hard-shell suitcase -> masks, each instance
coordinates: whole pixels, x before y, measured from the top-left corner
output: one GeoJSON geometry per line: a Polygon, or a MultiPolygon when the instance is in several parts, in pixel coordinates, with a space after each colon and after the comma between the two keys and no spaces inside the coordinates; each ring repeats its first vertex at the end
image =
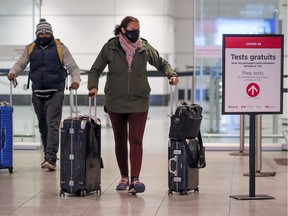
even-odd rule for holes
{"type": "Polygon", "coordinates": [[[0,142],[1,146],[0,149],[0,169],[9,169],[10,174],[11,173],[13,172],[13,107],[8,103],[3,102],[1,103],[0,104],[0,126],[1,130],[0,135],[0,142]]]}
{"type": "MultiPolygon", "coordinates": [[[[13,112],[14,110],[12,104],[12,83],[16,82],[16,80],[10,82],[10,103],[4,102],[0,102],[0,146],[0,169],[8,169],[10,174],[13,172],[13,112]]],[[[16,84],[13,85],[16,87],[16,84]]]]}
{"type": "MultiPolygon", "coordinates": [[[[187,150],[181,140],[169,140],[168,151],[168,185],[169,189],[168,194],[172,196],[173,192],[178,192],[182,195],[185,195],[189,191],[199,192],[199,168],[190,168],[188,162],[188,155],[186,151],[187,150]]],[[[197,137],[196,139],[190,140],[190,142],[198,142],[197,137]]]]}
{"type": "MultiPolygon", "coordinates": [[[[190,168],[189,166],[187,149],[184,145],[181,139],[170,139],[168,143],[168,189],[169,187],[168,194],[171,195],[175,192],[179,192],[182,195],[186,195],[188,191],[199,192],[199,168],[190,168]]],[[[170,98],[171,118],[173,115],[173,96],[172,85],[170,85],[170,98]]],[[[188,140],[194,144],[196,144],[199,142],[197,138],[188,140]]]]}
{"type": "MultiPolygon", "coordinates": [[[[103,167],[101,155],[101,122],[96,116],[96,98],[95,101],[95,117],[91,118],[91,100],[89,97],[89,116],[72,117],[64,119],[61,131],[61,142],[60,165],[60,196],[64,196],[67,193],[83,196],[92,191],[101,192],[101,168],[103,167]]],[[[76,95],[76,104],[77,102],[77,93],[76,95]]]]}

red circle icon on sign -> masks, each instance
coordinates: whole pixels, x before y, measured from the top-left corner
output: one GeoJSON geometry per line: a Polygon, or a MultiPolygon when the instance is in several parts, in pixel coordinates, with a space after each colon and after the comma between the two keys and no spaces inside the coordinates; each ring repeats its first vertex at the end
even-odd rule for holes
{"type": "Polygon", "coordinates": [[[256,97],[260,92],[260,88],[258,84],[256,83],[251,83],[247,85],[246,89],[246,93],[251,97],[256,97]]]}

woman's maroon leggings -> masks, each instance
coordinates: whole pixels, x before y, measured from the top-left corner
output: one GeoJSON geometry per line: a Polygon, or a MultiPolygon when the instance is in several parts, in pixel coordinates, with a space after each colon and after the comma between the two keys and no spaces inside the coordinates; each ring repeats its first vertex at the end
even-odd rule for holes
{"type": "Polygon", "coordinates": [[[143,151],[142,142],[146,123],[148,111],[139,113],[115,113],[108,111],[109,116],[111,120],[112,126],[114,133],[115,145],[115,149],[116,157],[119,169],[122,176],[129,176],[128,159],[128,149],[127,140],[129,140],[130,148],[130,157],[131,177],[139,177],[140,172],[142,163],[142,157],[143,151]]]}

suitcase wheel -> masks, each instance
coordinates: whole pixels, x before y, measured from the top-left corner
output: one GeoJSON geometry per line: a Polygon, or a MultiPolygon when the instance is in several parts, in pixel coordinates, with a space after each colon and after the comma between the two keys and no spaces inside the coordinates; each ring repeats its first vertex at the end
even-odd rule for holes
{"type": "Polygon", "coordinates": [[[59,195],[61,196],[59,197],[64,197],[65,195],[65,193],[63,189],[60,189],[59,195]]]}
{"type": "Polygon", "coordinates": [[[199,187],[198,187],[194,189],[194,193],[195,192],[199,193],[199,187]]]}
{"type": "Polygon", "coordinates": [[[10,174],[13,173],[13,168],[9,168],[9,172],[10,174]]]}
{"type": "Polygon", "coordinates": [[[173,191],[169,189],[168,191],[168,195],[173,195],[173,191]]]}
{"type": "Polygon", "coordinates": [[[96,193],[100,193],[101,194],[102,193],[101,189],[101,185],[99,188],[99,189],[96,190],[96,193]]]}
{"type": "Polygon", "coordinates": [[[86,197],[87,193],[88,192],[84,189],[80,191],[80,196],[82,197],[86,197]]]}

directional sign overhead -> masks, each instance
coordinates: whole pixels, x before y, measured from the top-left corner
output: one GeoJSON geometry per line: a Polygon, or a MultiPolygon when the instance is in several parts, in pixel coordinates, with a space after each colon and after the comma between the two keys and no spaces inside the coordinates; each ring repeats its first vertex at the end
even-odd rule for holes
{"type": "Polygon", "coordinates": [[[282,114],[283,110],[283,54],[283,35],[231,35],[225,34],[223,37],[223,45],[222,49],[223,61],[223,74],[222,78],[223,90],[223,95],[222,114],[242,114],[246,113],[265,114],[282,114]]]}

